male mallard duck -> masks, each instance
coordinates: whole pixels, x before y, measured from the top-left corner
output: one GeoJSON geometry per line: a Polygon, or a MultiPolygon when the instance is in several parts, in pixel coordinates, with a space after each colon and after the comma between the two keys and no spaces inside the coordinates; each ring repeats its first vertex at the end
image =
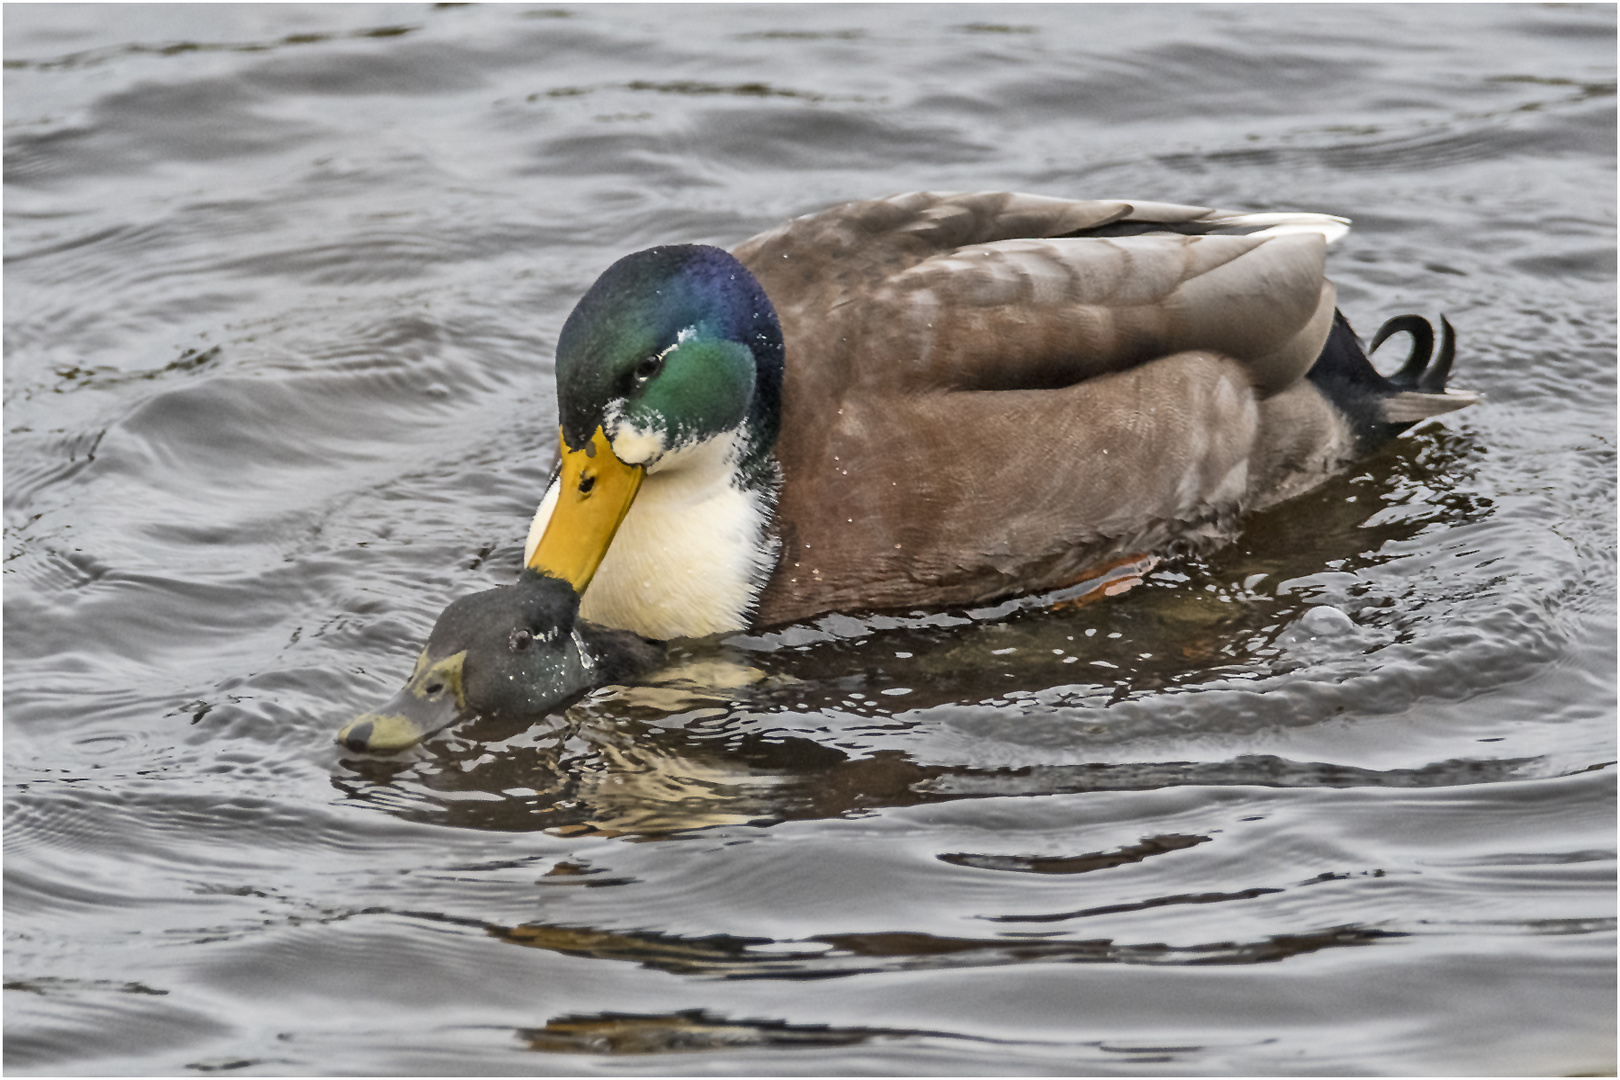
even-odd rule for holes
{"type": "Polygon", "coordinates": [[[1435,365],[1414,321],[1385,327],[1414,335],[1413,359],[1392,379],[1376,374],[1342,315],[1323,270],[1327,243],[1348,231],[1345,219],[1313,214],[1238,213],[1150,202],[1076,201],[1009,193],[911,194],[841,206],[791,221],[736,247],[661,246],[622,258],[603,273],[564,323],[556,354],[562,458],[531,526],[525,564],[573,584],[586,619],[660,640],[783,623],[827,611],[963,605],[1066,585],[1127,557],[1229,533],[1237,515],[1303,492],[1367,449],[1419,420],[1471,404],[1477,396],[1443,388],[1452,355],[1449,325],[1435,365]]]}
{"type": "Polygon", "coordinates": [[[352,751],[388,752],[405,748],[463,717],[540,716],[593,687],[630,679],[657,664],[663,650],[626,632],[591,625],[577,619],[579,597],[567,583],[526,569],[515,584],[461,597],[442,611],[404,688],[379,710],[359,716],[341,728],[336,741],[352,751]]]}

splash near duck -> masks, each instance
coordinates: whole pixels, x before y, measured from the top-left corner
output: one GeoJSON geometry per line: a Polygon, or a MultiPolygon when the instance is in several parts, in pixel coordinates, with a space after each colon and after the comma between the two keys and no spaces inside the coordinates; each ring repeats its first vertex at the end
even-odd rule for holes
{"type": "Polygon", "coordinates": [[[1346,219],[1313,213],[1241,213],[1145,201],[1078,201],[1008,193],[912,194],[840,206],[793,220],[727,251],[704,245],[663,245],[623,257],[600,275],[564,323],[556,348],[560,457],[530,529],[519,583],[456,601],[441,616],[404,690],[385,708],[352,721],[338,737],[352,751],[402,749],[465,715],[544,714],[588,689],[647,670],[652,642],[764,627],[835,611],[966,606],[1070,585],[1176,545],[1200,546],[1232,538],[1243,515],[1305,492],[1415,422],[1475,403],[1477,395],[1445,388],[1455,349],[1449,322],[1433,362],[1433,328],[1413,314],[1387,321],[1371,347],[1400,332],[1413,340],[1409,360],[1388,379],[1372,368],[1325,275],[1327,245],[1349,231],[1346,219]]]}

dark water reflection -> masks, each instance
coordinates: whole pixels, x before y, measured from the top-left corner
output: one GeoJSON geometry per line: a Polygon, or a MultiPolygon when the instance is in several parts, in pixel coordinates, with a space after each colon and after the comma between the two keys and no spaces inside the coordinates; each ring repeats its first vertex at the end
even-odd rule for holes
{"type": "Polygon", "coordinates": [[[1613,7],[547,7],[7,6],[5,29],[5,1058],[9,1072],[1308,1073],[1613,1072],[1615,1059],[1615,27],[1613,7]],[[922,187],[1016,189],[1343,213],[1357,225],[1330,257],[1343,308],[1365,330],[1398,311],[1446,312],[1462,335],[1455,378],[1486,403],[1420,429],[1317,491],[1253,518],[1233,544],[1164,559],[1121,596],[1097,586],[970,611],[836,615],[774,631],[680,644],[646,685],[602,689],[539,725],[459,727],[397,758],[353,758],[330,741],[341,721],[391,694],[447,601],[512,579],[554,444],[551,350],[566,311],[607,260],[657,241],[727,243],[833,201],[922,187]]]}

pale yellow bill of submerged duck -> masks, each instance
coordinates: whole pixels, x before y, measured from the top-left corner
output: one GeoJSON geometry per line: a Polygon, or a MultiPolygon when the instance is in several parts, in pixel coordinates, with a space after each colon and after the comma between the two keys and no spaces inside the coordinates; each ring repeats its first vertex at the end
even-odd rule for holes
{"type": "Polygon", "coordinates": [[[1311,213],[1240,213],[1152,202],[1072,200],[1011,193],[908,194],[840,206],[793,220],[727,251],[703,245],[658,246],[614,262],[586,293],[561,329],[556,364],[562,458],[530,528],[525,566],[569,583],[582,595],[581,618],[658,640],[776,625],[835,610],[950,607],[1065,586],[1122,559],[1232,535],[1239,516],[1303,492],[1412,423],[1474,403],[1478,396],[1444,388],[1454,351],[1449,323],[1433,364],[1430,324],[1412,315],[1389,321],[1375,342],[1402,331],[1414,338],[1410,360],[1390,378],[1376,373],[1336,303],[1324,270],[1328,244],[1349,231],[1346,219],[1311,213]]]}

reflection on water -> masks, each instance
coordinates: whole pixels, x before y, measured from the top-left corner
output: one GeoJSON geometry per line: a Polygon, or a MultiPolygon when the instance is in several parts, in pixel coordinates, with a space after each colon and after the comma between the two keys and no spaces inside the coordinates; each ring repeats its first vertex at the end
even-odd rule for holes
{"type": "MultiPolygon", "coordinates": [[[[559,835],[656,836],[719,825],[822,819],[875,809],[975,797],[1023,797],[1103,791],[1155,790],[1181,786],[1245,786],[1318,788],[1447,786],[1511,779],[1535,759],[1451,760],[1409,769],[1374,770],[1328,763],[1292,761],[1269,755],[1246,755],[1219,762],[1132,762],[980,769],[917,764],[897,750],[878,750],[859,756],[772,728],[749,730],[759,718],[745,713],[727,725],[702,720],[691,724],[644,724],[617,718],[606,731],[573,725],[539,743],[533,736],[500,744],[449,744],[412,762],[351,759],[345,763],[353,775],[334,779],[334,785],[351,797],[414,820],[505,831],[553,830],[559,835]]],[[[942,857],[959,865],[983,866],[972,855],[942,857]]]]}
{"type": "Polygon", "coordinates": [[[550,1020],[544,1028],[520,1031],[530,1049],[541,1052],[621,1055],[671,1053],[757,1047],[788,1048],[826,1046],[853,1046],[872,1039],[910,1035],[917,1033],[877,1028],[834,1028],[822,1025],[793,1025],[778,1021],[728,1021],[698,1008],[665,1015],[602,1014],[591,1016],[568,1016],[550,1020]]]}
{"type": "Polygon", "coordinates": [[[1221,941],[1187,946],[1118,943],[1108,940],[1040,940],[1032,934],[985,938],[945,938],[918,933],[837,934],[794,941],[734,938],[722,935],[687,940],[653,933],[623,934],[575,928],[525,925],[489,931],[503,941],[577,956],[631,962],[660,971],[727,979],[821,979],[890,972],[1003,966],[1030,963],[1189,964],[1211,965],[1271,963],[1324,949],[1359,946],[1403,935],[1357,928],[1336,928],[1303,935],[1277,935],[1254,942],[1221,941]]]}

